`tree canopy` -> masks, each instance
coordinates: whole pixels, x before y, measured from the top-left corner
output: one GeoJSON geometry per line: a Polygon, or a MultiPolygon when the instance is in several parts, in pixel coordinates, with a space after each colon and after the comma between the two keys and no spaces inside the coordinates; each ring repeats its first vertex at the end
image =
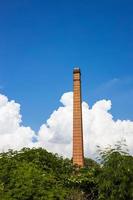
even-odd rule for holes
{"type": "Polygon", "coordinates": [[[116,148],[112,149],[108,149],[99,152],[100,156],[100,160],[97,162],[94,160],[86,158],[85,161],[85,168],[79,168],[73,165],[70,159],[64,159],[56,154],[52,154],[41,148],[35,149],[31,149],[25,148],[19,151],[15,151],[9,150],[8,152],[0,154],[0,200],[63,200],[108,200],[133,200],[133,157],[128,154],[127,152],[123,152],[119,144],[116,148]]]}

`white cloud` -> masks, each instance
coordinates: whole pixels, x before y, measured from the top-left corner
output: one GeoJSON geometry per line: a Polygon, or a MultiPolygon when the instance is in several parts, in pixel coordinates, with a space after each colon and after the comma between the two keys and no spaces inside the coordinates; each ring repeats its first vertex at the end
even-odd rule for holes
{"type": "MultiPolygon", "coordinates": [[[[60,100],[62,104],[58,109],[54,111],[49,118],[46,123],[41,126],[37,136],[38,142],[32,142],[32,138],[36,136],[35,132],[29,127],[25,127],[22,125],[22,121],[20,113],[20,105],[13,101],[9,101],[4,95],[0,95],[0,151],[6,150],[10,148],[17,149],[24,147],[33,147],[33,146],[46,148],[48,150],[62,155],[71,157],[72,153],[72,131],[73,99],[73,95],[73,92],[64,93],[60,100]]],[[[133,143],[132,145],[133,137],[133,122],[129,120],[125,121],[117,120],[116,122],[110,112],[111,106],[111,100],[102,100],[95,103],[91,109],[87,103],[83,102],[82,106],[83,110],[83,123],[85,151],[86,156],[94,156],[96,150],[96,146],[99,145],[103,148],[109,145],[114,145],[118,141],[125,138],[131,154],[133,154],[133,143]]]]}
{"type": "Polygon", "coordinates": [[[33,145],[32,141],[32,137],[33,137],[35,133],[34,132],[30,127],[25,127],[21,125],[21,120],[20,109],[20,105],[14,101],[8,101],[8,98],[5,96],[0,94],[0,151],[5,151],[9,149],[19,149],[25,146],[31,147],[33,145]]]}
{"type": "Polygon", "coordinates": [[[39,132],[39,141],[41,146],[43,146],[50,151],[61,154],[66,156],[70,156],[71,155],[72,145],[71,147],[72,133],[72,112],[73,93],[71,92],[67,93],[65,93],[61,98],[61,100],[60,100],[63,105],[63,106],[58,108],[58,110],[54,111],[48,120],[46,124],[42,125],[39,132]]]}
{"type": "MultiPolygon", "coordinates": [[[[110,100],[102,100],[95,103],[92,108],[89,108],[88,103],[83,102],[82,106],[83,110],[83,121],[84,137],[85,155],[93,157],[97,150],[96,146],[98,145],[104,148],[111,144],[112,146],[122,139],[126,139],[127,144],[131,153],[133,153],[133,143],[132,145],[133,137],[133,121],[122,121],[120,120],[114,121],[112,116],[109,111],[110,111],[112,105],[110,100]]],[[[39,134],[39,144],[50,151],[56,152],[62,155],[71,156],[72,148],[72,114],[73,92],[68,92],[63,95],[60,100],[63,106],[58,108],[58,110],[54,111],[50,117],[47,121],[47,123],[43,125],[40,129],[39,134]]]]}

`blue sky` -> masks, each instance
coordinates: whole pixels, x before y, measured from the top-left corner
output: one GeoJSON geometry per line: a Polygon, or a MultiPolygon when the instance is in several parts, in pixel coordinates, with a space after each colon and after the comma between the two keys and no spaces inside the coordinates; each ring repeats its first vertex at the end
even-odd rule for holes
{"type": "Polygon", "coordinates": [[[128,119],[133,120],[133,53],[133,0],[114,0],[104,1],[95,0],[91,1],[87,0],[56,0],[58,1],[51,0],[47,1],[43,0],[6,0],[0,2],[0,92],[6,95],[11,99],[13,99],[21,104],[21,112],[23,116],[23,123],[32,127],[37,130],[40,126],[60,104],[59,99],[64,92],[72,90],[72,71],[74,66],[80,66],[82,73],[82,87],[83,99],[88,102],[91,107],[98,99],[111,99],[113,106],[111,111],[115,119],[128,119]]]}

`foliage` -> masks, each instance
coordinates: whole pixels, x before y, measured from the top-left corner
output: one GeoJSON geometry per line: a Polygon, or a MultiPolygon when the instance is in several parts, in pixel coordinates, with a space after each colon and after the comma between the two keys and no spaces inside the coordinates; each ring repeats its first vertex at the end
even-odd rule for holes
{"type": "Polygon", "coordinates": [[[35,200],[60,199],[64,199],[68,192],[67,188],[64,188],[62,179],[67,176],[72,172],[73,168],[72,164],[68,159],[64,159],[52,154],[47,152],[41,148],[39,149],[24,149],[19,152],[8,151],[10,152],[0,154],[1,159],[0,160],[0,200],[10,200],[8,199],[14,200],[18,199],[25,200],[30,200],[34,199],[35,200]]]}
{"type": "Polygon", "coordinates": [[[127,150],[123,152],[123,150],[126,146],[124,143],[123,146],[120,142],[115,145],[115,148],[111,149],[106,149],[105,151],[101,151],[100,153],[101,157],[102,168],[101,172],[98,177],[99,193],[99,200],[107,200],[105,199],[111,200],[115,200],[119,199],[120,200],[124,200],[128,199],[129,200],[133,200],[133,157],[129,155],[127,150]]]}
{"type": "Polygon", "coordinates": [[[41,148],[37,149],[31,149],[25,148],[20,151],[15,151],[9,150],[8,152],[0,154],[0,200],[127,200],[133,200],[133,157],[129,155],[127,151],[123,151],[123,147],[121,143],[117,143],[114,149],[108,148],[103,151],[99,150],[99,161],[97,162],[91,159],[85,158],[85,168],[78,168],[72,165],[72,162],[68,159],[64,159],[56,154],[52,154],[41,148]]]}

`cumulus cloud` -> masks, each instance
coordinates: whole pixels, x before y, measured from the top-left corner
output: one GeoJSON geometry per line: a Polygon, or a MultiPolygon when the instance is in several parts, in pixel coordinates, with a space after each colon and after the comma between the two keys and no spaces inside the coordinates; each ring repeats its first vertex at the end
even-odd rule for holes
{"type": "Polygon", "coordinates": [[[69,156],[71,155],[72,147],[71,143],[72,139],[72,119],[73,107],[72,109],[73,101],[73,93],[71,92],[67,93],[66,93],[62,96],[60,101],[63,105],[63,106],[58,108],[58,110],[54,111],[51,115],[46,124],[42,125],[38,134],[39,136],[39,141],[40,145],[44,147],[49,150],[62,155],[69,156]]]}
{"type": "MultiPolygon", "coordinates": [[[[133,154],[133,143],[132,145],[133,137],[133,122],[128,120],[124,121],[119,120],[115,121],[109,111],[111,110],[111,100],[102,100],[95,103],[92,108],[89,108],[89,105],[85,102],[82,103],[83,113],[83,123],[85,151],[85,155],[93,157],[97,150],[97,146],[104,148],[110,145],[114,145],[119,141],[125,139],[131,153],[133,154]]],[[[60,107],[55,111],[52,114],[45,124],[40,128],[39,135],[39,144],[50,151],[52,151],[70,157],[72,153],[72,131],[73,99],[73,95],[72,91],[67,93],[64,93],[60,100],[62,107],[60,107]]]]}
{"type": "Polygon", "coordinates": [[[20,105],[14,101],[8,101],[8,98],[5,96],[0,94],[0,151],[5,151],[9,149],[19,149],[25,146],[30,147],[33,145],[32,140],[32,139],[35,134],[33,130],[29,127],[25,127],[21,125],[22,120],[20,119],[22,118],[20,114],[20,105]]]}
{"type": "MultiPolygon", "coordinates": [[[[10,148],[17,149],[24,147],[33,147],[33,146],[46,148],[47,150],[67,157],[71,157],[72,153],[72,128],[73,106],[73,92],[68,92],[63,94],[60,100],[62,104],[59,108],[52,113],[47,122],[43,124],[37,134],[29,127],[24,127],[22,124],[22,118],[20,112],[20,105],[14,101],[9,101],[7,97],[3,95],[0,95],[0,151],[5,151],[10,148]],[[37,142],[33,142],[33,137],[37,138],[37,142]]],[[[133,154],[133,143],[132,145],[133,137],[133,121],[127,120],[122,121],[118,119],[116,122],[110,112],[112,106],[110,100],[102,100],[97,102],[90,108],[88,104],[85,102],[82,103],[83,113],[83,123],[84,137],[85,155],[93,157],[97,150],[96,146],[98,145],[104,148],[110,145],[114,145],[118,140],[125,139],[131,154],[133,154]]]]}

